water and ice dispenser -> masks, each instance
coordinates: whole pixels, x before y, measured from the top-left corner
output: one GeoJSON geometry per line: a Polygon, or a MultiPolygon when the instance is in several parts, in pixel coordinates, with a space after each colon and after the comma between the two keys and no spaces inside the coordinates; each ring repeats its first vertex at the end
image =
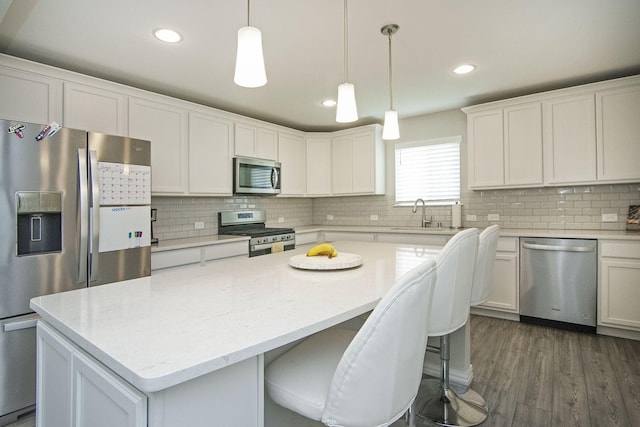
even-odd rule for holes
{"type": "Polygon", "coordinates": [[[58,252],[62,251],[62,192],[40,192],[26,191],[16,193],[17,237],[17,255],[19,256],[58,252]]]}

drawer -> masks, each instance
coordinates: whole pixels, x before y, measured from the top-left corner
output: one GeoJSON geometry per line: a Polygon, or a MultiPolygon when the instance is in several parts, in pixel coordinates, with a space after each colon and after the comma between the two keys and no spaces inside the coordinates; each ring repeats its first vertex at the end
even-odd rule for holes
{"type": "Polygon", "coordinates": [[[640,259],[640,241],[605,240],[601,240],[599,249],[600,251],[600,256],[605,257],[627,258],[640,259]]]}
{"type": "Polygon", "coordinates": [[[517,252],[519,246],[517,237],[500,237],[497,244],[497,252],[517,252]]]}

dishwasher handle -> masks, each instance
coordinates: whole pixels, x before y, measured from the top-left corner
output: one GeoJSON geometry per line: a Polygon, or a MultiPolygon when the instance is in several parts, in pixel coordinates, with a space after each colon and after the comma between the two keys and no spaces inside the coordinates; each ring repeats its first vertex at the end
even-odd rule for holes
{"type": "Polygon", "coordinates": [[[549,245],[525,242],[522,247],[526,249],[538,250],[553,251],[576,252],[593,252],[596,248],[593,246],[569,246],[549,245]]]}

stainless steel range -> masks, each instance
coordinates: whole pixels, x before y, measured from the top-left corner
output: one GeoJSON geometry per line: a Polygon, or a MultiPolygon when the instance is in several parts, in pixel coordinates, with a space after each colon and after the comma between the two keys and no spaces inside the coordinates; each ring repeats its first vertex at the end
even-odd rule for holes
{"type": "Polygon", "coordinates": [[[233,235],[250,236],[249,247],[249,257],[268,254],[283,250],[291,250],[295,248],[295,232],[293,228],[267,228],[265,224],[266,218],[265,211],[257,210],[249,211],[226,211],[218,213],[218,235],[233,235]]]}

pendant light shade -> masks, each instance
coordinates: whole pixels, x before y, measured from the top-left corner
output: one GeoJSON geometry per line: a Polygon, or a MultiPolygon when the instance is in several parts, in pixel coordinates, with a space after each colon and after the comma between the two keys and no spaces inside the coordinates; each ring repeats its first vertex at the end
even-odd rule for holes
{"type": "Polygon", "coordinates": [[[389,90],[390,106],[389,110],[385,112],[385,117],[382,138],[385,140],[394,140],[399,139],[400,135],[399,134],[398,113],[393,107],[392,75],[392,60],[391,37],[398,31],[399,26],[394,24],[390,24],[382,27],[381,31],[383,35],[388,36],[389,56],[389,90]]]}
{"type": "Polygon", "coordinates": [[[338,86],[338,93],[336,115],[336,122],[343,123],[353,122],[358,120],[358,116],[355,95],[355,88],[353,84],[348,82],[348,25],[347,0],[344,0],[344,81],[346,81],[338,86]]]}
{"type": "Polygon", "coordinates": [[[253,88],[262,86],[266,84],[267,80],[264,63],[261,31],[257,28],[250,26],[250,2],[248,2],[248,25],[239,29],[238,34],[236,64],[235,68],[234,81],[237,85],[244,87],[253,88]]]}
{"type": "Polygon", "coordinates": [[[400,135],[399,134],[398,115],[396,110],[389,110],[385,112],[385,115],[382,138],[385,140],[392,140],[399,139],[400,135]]]}
{"type": "Polygon", "coordinates": [[[338,95],[336,115],[336,122],[343,123],[352,122],[358,120],[358,116],[355,95],[355,88],[353,84],[344,82],[338,86],[338,95]]]}

